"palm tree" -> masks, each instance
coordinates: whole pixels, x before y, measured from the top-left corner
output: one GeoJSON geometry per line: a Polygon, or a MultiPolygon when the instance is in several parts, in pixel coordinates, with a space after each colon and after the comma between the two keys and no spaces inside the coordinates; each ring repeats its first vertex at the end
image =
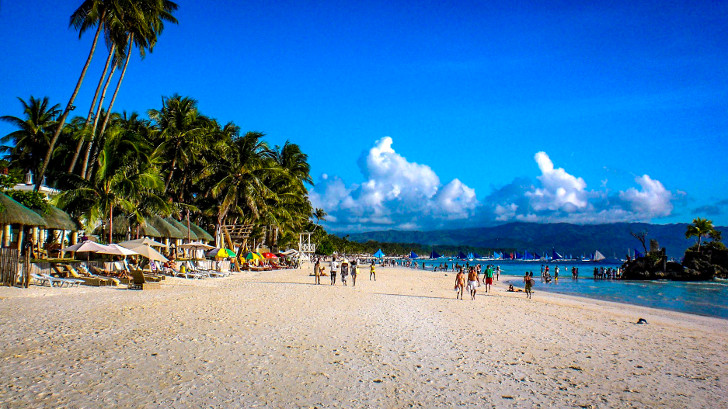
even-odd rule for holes
{"type": "Polygon", "coordinates": [[[53,129],[57,124],[57,118],[60,112],[60,104],[51,106],[48,97],[40,99],[31,96],[28,102],[18,98],[22,105],[25,118],[21,118],[13,116],[1,116],[0,120],[11,124],[19,129],[6,135],[0,139],[4,145],[0,147],[0,151],[9,155],[11,165],[25,170],[32,170],[38,180],[37,186],[43,180],[38,167],[49,146],[53,129]],[[7,146],[10,142],[14,146],[7,146]]]}
{"type": "Polygon", "coordinates": [[[279,166],[289,172],[290,175],[302,183],[313,185],[313,181],[310,175],[310,166],[307,161],[309,156],[302,152],[299,145],[286,141],[283,147],[276,146],[272,154],[279,166]]]}
{"type": "MultiPolygon", "coordinates": [[[[110,55],[114,53],[116,61],[104,85],[102,96],[97,107],[90,141],[87,147],[82,167],[81,175],[89,179],[88,169],[93,142],[100,117],[99,113],[103,104],[106,91],[117,66],[122,67],[121,74],[113,94],[107,111],[111,112],[130,60],[132,48],[136,45],[143,59],[147,50],[152,51],[158,36],[163,30],[165,21],[178,23],[171,13],[178,8],[177,4],[168,0],[120,0],[115,2],[111,2],[113,11],[109,12],[110,20],[107,24],[108,30],[107,40],[112,44],[110,55]]],[[[98,135],[102,135],[108,125],[108,116],[103,119],[98,135]]]]}
{"type": "Polygon", "coordinates": [[[71,16],[69,25],[75,28],[79,31],[79,38],[90,28],[96,25],[97,27],[89,54],[83,68],[73,92],[59,120],[55,131],[52,136],[41,168],[38,174],[35,189],[39,188],[46,170],[49,164],[53,150],[70,111],[74,109],[73,104],[81,86],[95,51],[96,46],[102,29],[102,22],[105,17],[104,1],[100,0],[85,0],[82,4],[71,16]]]}
{"type": "Polygon", "coordinates": [[[701,242],[702,238],[710,235],[715,230],[713,224],[711,220],[699,218],[695,218],[692,224],[687,226],[687,230],[685,234],[686,238],[694,237],[698,237],[697,245],[698,243],[698,252],[700,252],[701,242]]]}
{"type": "Polygon", "coordinates": [[[314,218],[317,220],[317,225],[319,225],[320,221],[325,221],[326,217],[328,214],[321,208],[316,208],[313,213],[314,218]]]}
{"type": "Polygon", "coordinates": [[[97,169],[90,180],[78,178],[76,188],[62,193],[59,197],[59,205],[72,211],[77,216],[83,215],[89,220],[97,220],[104,219],[109,221],[109,242],[112,238],[114,210],[121,210],[130,214],[138,211],[143,203],[159,203],[160,199],[154,195],[161,191],[162,182],[155,164],[151,147],[140,135],[121,126],[113,125],[110,130],[99,155],[97,169]]]}
{"type": "Polygon", "coordinates": [[[160,132],[158,141],[164,152],[167,159],[166,167],[168,171],[164,188],[164,192],[168,191],[176,168],[184,171],[187,166],[194,161],[199,154],[206,146],[205,136],[214,128],[214,123],[208,118],[200,113],[197,108],[197,101],[187,97],[182,97],[176,94],[169,98],[163,98],[163,106],[161,110],[149,110],[149,117],[160,132]]]}

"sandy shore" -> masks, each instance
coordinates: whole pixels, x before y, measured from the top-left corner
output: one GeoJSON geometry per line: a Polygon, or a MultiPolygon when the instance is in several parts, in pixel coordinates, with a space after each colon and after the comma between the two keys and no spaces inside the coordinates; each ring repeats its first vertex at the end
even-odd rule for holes
{"type": "Polygon", "coordinates": [[[522,293],[507,293],[502,283],[490,294],[479,293],[476,301],[454,299],[453,274],[414,271],[396,268],[379,268],[376,283],[362,273],[358,287],[314,285],[306,270],[238,274],[230,278],[195,281],[167,279],[161,290],[135,291],[108,288],[32,289],[0,288],[0,407],[19,407],[349,407],[728,407],[728,321],[724,320],[538,292],[528,301],[522,293]],[[635,325],[639,317],[647,319],[649,325],[635,325]]]}

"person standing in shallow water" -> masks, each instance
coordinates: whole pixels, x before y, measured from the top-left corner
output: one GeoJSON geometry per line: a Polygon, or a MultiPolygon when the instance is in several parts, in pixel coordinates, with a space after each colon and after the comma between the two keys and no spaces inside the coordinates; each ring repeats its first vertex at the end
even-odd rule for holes
{"type": "Polygon", "coordinates": [[[375,263],[373,260],[370,266],[370,282],[373,278],[374,281],[376,281],[376,268],[375,263]]]}

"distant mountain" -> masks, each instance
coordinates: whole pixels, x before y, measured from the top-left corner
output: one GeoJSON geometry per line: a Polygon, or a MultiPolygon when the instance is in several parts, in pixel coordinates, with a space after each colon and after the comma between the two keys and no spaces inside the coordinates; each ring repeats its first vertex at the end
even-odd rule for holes
{"type": "MultiPolygon", "coordinates": [[[[643,252],[640,242],[629,234],[632,232],[647,231],[648,245],[649,250],[649,239],[657,239],[661,248],[665,246],[668,256],[679,258],[689,246],[695,243],[695,239],[685,239],[686,224],[669,224],[663,225],[640,223],[623,223],[592,225],[579,225],[563,223],[546,224],[524,223],[517,222],[497,226],[451,230],[421,231],[399,231],[393,230],[351,234],[349,239],[358,242],[375,241],[397,243],[415,243],[432,246],[436,249],[437,245],[468,246],[487,249],[527,250],[538,253],[549,252],[554,249],[561,254],[571,254],[575,257],[592,254],[596,249],[608,257],[624,258],[629,248],[643,252]]],[[[726,227],[717,227],[718,230],[726,231],[726,227]]]]}

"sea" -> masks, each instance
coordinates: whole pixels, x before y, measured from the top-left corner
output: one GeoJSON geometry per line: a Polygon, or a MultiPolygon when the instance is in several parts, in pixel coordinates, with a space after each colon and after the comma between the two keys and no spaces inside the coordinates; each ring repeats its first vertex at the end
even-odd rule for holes
{"type": "MultiPolygon", "coordinates": [[[[728,319],[728,280],[716,279],[712,281],[688,282],[661,280],[644,281],[597,279],[593,278],[593,267],[618,268],[621,264],[580,262],[581,261],[569,262],[547,263],[536,261],[492,260],[477,260],[467,261],[452,259],[438,259],[434,260],[416,260],[420,269],[431,271],[445,263],[449,265],[448,271],[452,271],[452,266],[456,264],[463,265],[467,262],[471,265],[479,264],[500,266],[502,274],[521,276],[527,271],[533,271],[536,284],[534,290],[581,296],[596,299],[650,307],[721,318],[728,319]],[[559,265],[560,275],[558,282],[542,283],[540,279],[541,265],[548,265],[553,276],[554,267],[559,265]],[[571,267],[579,268],[579,280],[572,280],[571,267]]],[[[523,288],[523,280],[513,280],[512,285],[523,288]]]]}

